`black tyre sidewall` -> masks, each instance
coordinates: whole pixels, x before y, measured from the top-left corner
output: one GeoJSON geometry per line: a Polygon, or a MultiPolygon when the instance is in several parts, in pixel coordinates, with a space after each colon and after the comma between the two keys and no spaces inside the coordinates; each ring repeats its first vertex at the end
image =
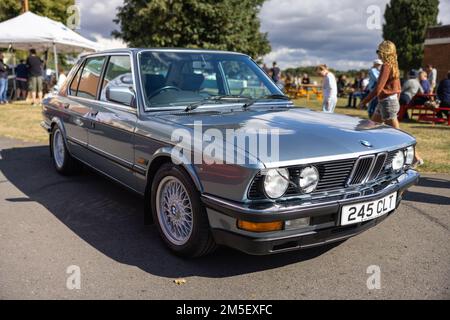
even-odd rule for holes
{"type": "Polygon", "coordinates": [[[212,239],[209,223],[205,209],[200,199],[200,195],[191,179],[185,171],[179,167],[171,163],[166,163],[158,170],[153,181],[151,189],[151,206],[153,219],[164,242],[175,254],[185,257],[197,257],[208,253],[208,246],[210,246],[212,239]],[[167,176],[171,176],[175,177],[181,181],[190,197],[193,215],[193,229],[189,240],[184,245],[176,245],[169,241],[166,237],[159,222],[156,207],[156,200],[157,190],[161,180],[167,176]]]}
{"type": "Polygon", "coordinates": [[[76,166],[75,161],[71,156],[69,152],[64,138],[64,134],[61,128],[57,125],[55,125],[52,130],[52,132],[50,138],[50,148],[52,160],[55,168],[58,173],[65,175],[70,175],[76,172],[76,166]],[[58,167],[55,160],[53,142],[55,132],[57,131],[59,130],[61,135],[63,139],[64,151],[64,159],[62,167],[58,167]]]}

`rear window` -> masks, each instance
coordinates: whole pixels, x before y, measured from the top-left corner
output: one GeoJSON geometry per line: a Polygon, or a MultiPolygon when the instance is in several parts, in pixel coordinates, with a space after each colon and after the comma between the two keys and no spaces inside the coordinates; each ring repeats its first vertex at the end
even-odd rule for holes
{"type": "Polygon", "coordinates": [[[78,68],[77,72],[73,78],[72,83],[71,83],[69,91],[70,91],[70,95],[74,95],[75,96],[77,91],[80,77],[83,66],[82,66],[78,68]]]}
{"type": "Polygon", "coordinates": [[[88,58],[83,68],[79,82],[77,93],[77,96],[89,99],[96,99],[97,95],[97,91],[101,74],[105,60],[104,56],[100,57],[88,58]]]}

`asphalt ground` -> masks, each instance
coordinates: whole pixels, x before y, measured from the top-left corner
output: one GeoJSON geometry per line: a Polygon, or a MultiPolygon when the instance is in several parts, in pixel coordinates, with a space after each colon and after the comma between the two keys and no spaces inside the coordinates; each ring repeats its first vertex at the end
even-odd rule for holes
{"type": "Polygon", "coordinates": [[[143,225],[143,199],[87,169],[76,177],[61,177],[53,169],[47,146],[30,144],[0,137],[0,299],[450,299],[450,175],[423,175],[418,186],[411,188],[397,212],[375,227],[340,244],[268,256],[250,256],[228,248],[221,248],[210,256],[193,260],[184,260],[174,256],[164,247],[154,225],[143,225]],[[183,279],[182,284],[176,284],[174,279],[183,279]]]}

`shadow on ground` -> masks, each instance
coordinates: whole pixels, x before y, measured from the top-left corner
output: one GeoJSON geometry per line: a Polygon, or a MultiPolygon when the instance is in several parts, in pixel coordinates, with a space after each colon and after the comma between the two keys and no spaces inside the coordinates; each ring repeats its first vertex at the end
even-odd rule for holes
{"type": "MultiPolygon", "coordinates": [[[[422,192],[413,191],[409,191],[405,194],[404,199],[406,200],[432,204],[446,205],[450,205],[450,198],[446,196],[439,194],[434,194],[422,192]]],[[[418,186],[422,187],[444,189],[450,189],[450,181],[442,179],[433,177],[434,178],[428,177],[421,177],[419,181],[418,186]]]]}
{"type": "Polygon", "coordinates": [[[323,247],[268,256],[251,256],[226,248],[221,248],[210,256],[193,260],[185,260],[174,256],[166,250],[154,226],[146,226],[143,222],[143,199],[110,181],[88,170],[75,177],[62,177],[54,171],[47,146],[38,146],[7,149],[1,151],[0,169],[8,180],[26,195],[15,198],[10,198],[5,200],[18,203],[31,201],[37,202],[45,207],[57,218],[91,246],[118,262],[136,266],[149,273],[170,278],[191,276],[214,277],[227,277],[270,269],[315,258],[335,247],[337,245],[329,245],[323,247]]]}

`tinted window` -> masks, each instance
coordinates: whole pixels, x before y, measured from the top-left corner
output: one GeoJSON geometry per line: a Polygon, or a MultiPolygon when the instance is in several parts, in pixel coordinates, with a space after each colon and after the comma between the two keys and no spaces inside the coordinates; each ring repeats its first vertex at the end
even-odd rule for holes
{"type": "Polygon", "coordinates": [[[103,81],[101,93],[100,100],[107,101],[106,96],[106,89],[110,86],[130,87],[134,89],[130,58],[127,54],[126,56],[111,56],[105,74],[103,81]]]}
{"type": "Polygon", "coordinates": [[[70,87],[70,95],[76,95],[77,90],[80,77],[83,67],[81,66],[78,70],[76,74],[73,78],[73,80],[70,87]]]}
{"type": "Polygon", "coordinates": [[[105,57],[96,57],[92,58],[88,58],[82,71],[81,76],[80,83],[78,87],[77,96],[90,99],[96,99],[97,91],[98,86],[101,73],[105,59],[105,57]]]}

